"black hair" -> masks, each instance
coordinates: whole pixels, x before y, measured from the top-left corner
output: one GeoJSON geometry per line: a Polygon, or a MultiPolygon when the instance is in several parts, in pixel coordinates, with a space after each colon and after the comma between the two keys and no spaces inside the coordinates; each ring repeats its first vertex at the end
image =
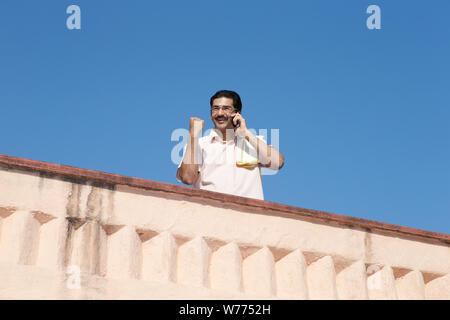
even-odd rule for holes
{"type": "Polygon", "coordinates": [[[221,91],[217,91],[212,97],[211,96],[210,103],[211,108],[214,100],[221,97],[230,98],[233,100],[233,107],[237,110],[235,111],[241,112],[242,106],[241,98],[240,97],[236,92],[229,90],[219,90],[221,91]]]}

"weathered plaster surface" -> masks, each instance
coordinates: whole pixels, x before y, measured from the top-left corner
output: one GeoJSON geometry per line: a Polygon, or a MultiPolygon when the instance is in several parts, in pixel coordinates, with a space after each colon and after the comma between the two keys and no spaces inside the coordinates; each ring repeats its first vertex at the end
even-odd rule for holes
{"type": "Polygon", "coordinates": [[[9,299],[286,299],[450,299],[450,236],[304,209],[208,192],[201,193],[184,188],[57,165],[0,157],[0,298],[9,299]]]}

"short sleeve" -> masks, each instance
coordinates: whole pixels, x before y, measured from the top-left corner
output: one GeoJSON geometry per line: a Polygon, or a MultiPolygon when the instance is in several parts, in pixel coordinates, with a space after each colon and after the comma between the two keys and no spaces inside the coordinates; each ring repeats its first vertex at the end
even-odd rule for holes
{"type": "MultiPolygon", "coordinates": [[[[260,139],[266,143],[267,144],[267,142],[264,135],[257,135],[256,137],[260,139]]],[[[273,145],[269,145],[268,143],[268,146],[272,146],[273,145]]]]}
{"type": "MultiPolygon", "coordinates": [[[[199,162],[198,171],[199,172],[201,171],[201,167],[203,163],[202,153],[202,149],[199,142],[199,147],[197,151],[197,158],[199,162]]],[[[177,167],[180,168],[185,156],[187,147],[187,144],[186,144],[183,149],[183,154],[182,159],[177,167]]],[[[179,172],[177,168],[176,179],[181,183],[182,183],[181,178],[179,175],[179,172]]]]}

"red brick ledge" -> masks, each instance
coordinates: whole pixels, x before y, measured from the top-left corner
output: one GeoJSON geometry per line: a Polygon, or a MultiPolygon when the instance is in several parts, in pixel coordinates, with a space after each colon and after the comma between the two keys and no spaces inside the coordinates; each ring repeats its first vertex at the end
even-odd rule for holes
{"type": "Polygon", "coordinates": [[[31,171],[36,171],[54,174],[72,178],[83,179],[114,185],[123,185],[150,190],[160,191],[185,195],[195,197],[205,198],[238,205],[268,210],[273,210],[305,217],[312,218],[326,223],[333,222],[342,225],[370,230],[377,230],[418,237],[450,244],[450,235],[380,222],[348,216],[326,212],[308,209],[267,201],[248,198],[182,186],[166,183],[125,176],[64,165],[22,158],[0,154],[0,163],[12,167],[25,169],[31,171]]]}

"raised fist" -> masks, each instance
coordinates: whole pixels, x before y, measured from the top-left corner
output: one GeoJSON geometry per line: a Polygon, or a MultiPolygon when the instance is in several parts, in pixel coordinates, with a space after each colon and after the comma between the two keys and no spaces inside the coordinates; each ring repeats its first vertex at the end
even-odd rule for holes
{"type": "Polygon", "coordinates": [[[204,121],[201,119],[197,117],[191,117],[190,120],[190,129],[189,131],[191,136],[196,137],[200,137],[201,134],[204,127],[204,121]]]}

